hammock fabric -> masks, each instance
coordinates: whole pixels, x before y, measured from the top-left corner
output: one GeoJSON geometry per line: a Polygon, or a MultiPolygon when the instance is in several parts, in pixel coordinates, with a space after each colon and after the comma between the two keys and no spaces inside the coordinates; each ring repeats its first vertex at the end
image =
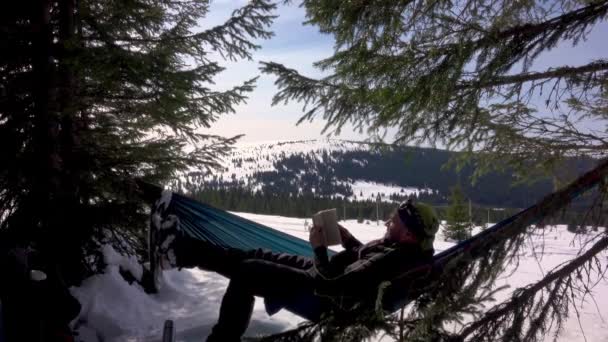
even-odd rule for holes
{"type": "MultiPolygon", "coordinates": [[[[230,247],[245,250],[263,248],[282,253],[287,253],[312,257],[313,252],[308,242],[263,225],[178,194],[164,191],[162,197],[157,202],[152,211],[153,216],[159,210],[163,210],[163,216],[174,215],[179,219],[180,228],[190,236],[225,248],[230,247]]],[[[574,199],[584,192],[602,181],[608,172],[608,159],[563,189],[547,196],[538,203],[460,243],[434,256],[432,263],[417,266],[400,276],[390,281],[383,292],[382,303],[384,310],[393,312],[407,304],[416,297],[416,293],[409,293],[408,289],[412,284],[412,280],[437,274],[449,261],[463,253],[477,254],[482,253],[491,239],[499,239],[498,235],[507,234],[512,230],[539,222],[542,218],[563,208],[574,199]]],[[[269,314],[273,314],[284,308],[309,320],[319,320],[324,306],[319,298],[313,296],[309,298],[294,298],[290,301],[278,303],[266,301],[266,309],[269,314]]],[[[145,183],[146,190],[155,189],[157,194],[160,188],[145,183]]]]}

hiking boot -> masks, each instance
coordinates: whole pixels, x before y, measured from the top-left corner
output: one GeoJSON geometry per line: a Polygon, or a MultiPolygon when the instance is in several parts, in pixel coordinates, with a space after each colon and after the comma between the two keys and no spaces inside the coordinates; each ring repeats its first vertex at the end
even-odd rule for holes
{"type": "Polygon", "coordinates": [[[174,215],[168,215],[162,220],[159,214],[154,214],[150,225],[149,238],[150,249],[152,253],[152,266],[157,270],[168,270],[176,267],[177,263],[175,253],[176,241],[180,238],[182,233],[179,228],[179,219],[174,215]]]}

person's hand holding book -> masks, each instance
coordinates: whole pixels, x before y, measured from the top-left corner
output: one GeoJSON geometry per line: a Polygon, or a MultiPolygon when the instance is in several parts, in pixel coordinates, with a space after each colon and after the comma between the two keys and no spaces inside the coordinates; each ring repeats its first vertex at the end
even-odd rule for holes
{"type": "Polygon", "coordinates": [[[326,246],[325,237],[322,231],[322,227],[317,226],[313,226],[310,230],[309,239],[311,246],[315,249],[318,247],[322,246],[326,246]]]}
{"type": "Polygon", "coordinates": [[[342,240],[342,247],[346,248],[346,244],[353,238],[353,235],[343,226],[339,224],[338,225],[338,229],[340,229],[340,237],[342,240]]]}

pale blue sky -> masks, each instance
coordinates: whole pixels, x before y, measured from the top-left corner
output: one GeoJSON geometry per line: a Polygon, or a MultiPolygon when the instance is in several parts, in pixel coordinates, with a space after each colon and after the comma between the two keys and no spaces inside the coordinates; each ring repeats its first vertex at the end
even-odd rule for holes
{"type": "MultiPolygon", "coordinates": [[[[296,122],[302,114],[302,106],[297,104],[271,106],[272,97],[277,89],[274,85],[274,76],[259,74],[259,61],[275,61],[297,69],[308,76],[321,76],[320,72],[312,67],[313,62],[331,55],[333,48],[333,40],[331,36],[321,34],[316,27],[302,24],[305,19],[305,10],[293,4],[288,6],[280,5],[277,12],[279,16],[274,22],[271,29],[276,35],[269,40],[260,40],[256,42],[263,47],[253,54],[253,61],[240,61],[235,63],[221,62],[227,69],[215,79],[218,88],[227,88],[235,85],[242,81],[259,75],[257,87],[250,95],[246,104],[238,106],[235,114],[224,115],[208,132],[225,136],[245,134],[241,141],[246,142],[271,140],[306,139],[319,138],[324,124],[321,120],[296,126],[296,122]]],[[[213,1],[209,17],[202,23],[203,27],[212,26],[220,23],[227,18],[233,9],[246,2],[225,0],[223,1],[213,1]]],[[[364,140],[365,136],[347,129],[338,137],[346,139],[364,140]]]]}
{"type": "MultiPolygon", "coordinates": [[[[272,97],[276,91],[273,76],[259,74],[259,61],[274,61],[296,69],[307,76],[318,77],[322,74],[312,66],[313,62],[331,55],[333,50],[333,37],[321,34],[316,27],[302,24],[305,20],[305,11],[295,4],[278,6],[278,16],[271,28],[275,36],[269,40],[262,40],[258,42],[263,48],[253,53],[253,61],[221,62],[227,69],[216,78],[216,86],[221,89],[228,88],[258,75],[260,76],[256,88],[250,95],[247,103],[236,108],[236,113],[224,116],[207,132],[224,136],[244,134],[243,142],[274,140],[319,138],[324,124],[321,118],[312,123],[295,124],[302,114],[302,105],[295,104],[271,106],[272,97]]],[[[556,48],[542,55],[535,63],[533,69],[542,70],[552,66],[565,65],[581,65],[595,59],[608,57],[608,24],[604,22],[591,31],[586,41],[572,48],[571,43],[562,43],[556,48]]],[[[235,8],[244,4],[245,0],[217,0],[212,2],[210,14],[200,25],[204,28],[214,26],[223,22],[235,8]]],[[[343,130],[339,138],[358,140],[366,139],[366,135],[355,132],[350,127],[343,130]]]]}

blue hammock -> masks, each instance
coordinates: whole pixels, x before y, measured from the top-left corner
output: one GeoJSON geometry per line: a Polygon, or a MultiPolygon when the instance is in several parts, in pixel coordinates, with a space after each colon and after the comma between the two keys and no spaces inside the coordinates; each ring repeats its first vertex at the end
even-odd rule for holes
{"type": "MultiPolygon", "coordinates": [[[[172,193],[166,213],[176,215],[180,221],[180,227],[190,236],[223,247],[230,247],[245,250],[263,248],[278,252],[313,257],[313,252],[308,242],[274,229],[178,194],[172,193]]],[[[418,266],[391,281],[383,296],[383,308],[389,312],[393,312],[415,299],[416,294],[408,293],[406,284],[413,278],[439,273],[451,259],[463,253],[480,253],[489,247],[488,243],[499,233],[508,233],[508,229],[516,229],[536,223],[546,216],[563,208],[575,198],[604,179],[608,171],[608,161],[604,161],[593,170],[585,174],[568,186],[546,197],[536,204],[460,243],[434,256],[431,263],[418,266]]],[[[320,298],[313,296],[309,298],[294,298],[290,301],[277,303],[266,301],[266,309],[270,315],[284,308],[309,320],[318,320],[326,307],[320,298]]],[[[148,188],[153,187],[159,190],[160,188],[147,184],[148,188]]]]}
{"type": "Polygon", "coordinates": [[[314,255],[309,242],[255,222],[178,194],[173,193],[167,213],[175,215],[180,219],[180,227],[190,236],[213,244],[222,247],[237,248],[243,250],[263,248],[276,252],[313,257],[314,255]]]}

